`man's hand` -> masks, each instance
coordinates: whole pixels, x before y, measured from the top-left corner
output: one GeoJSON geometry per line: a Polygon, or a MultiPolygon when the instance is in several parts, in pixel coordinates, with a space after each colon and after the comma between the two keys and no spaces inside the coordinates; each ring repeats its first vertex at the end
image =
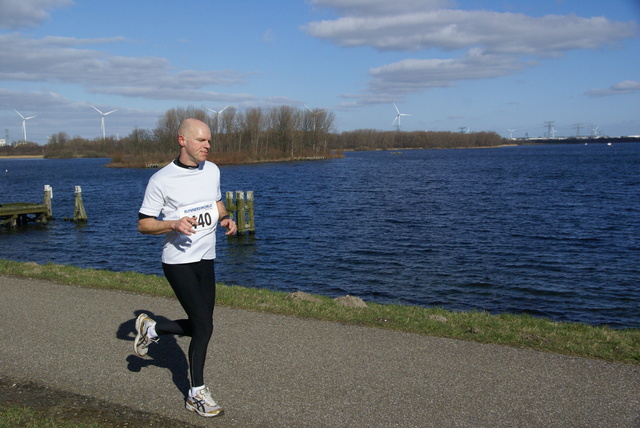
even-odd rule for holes
{"type": "Polygon", "coordinates": [[[196,233],[195,227],[197,226],[197,221],[196,217],[190,217],[186,216],[174,222],[173,229],[179,232],[188,236],[192,235],[192,234],[196,233]]]}
{"type": "Polygon", "coordinates": [[[223,219],[220,223],[221,226],[226,228],[227,230],[228,231],[224,234],[228,236],[230,235],[234,235],[237,231],[237,226],[235,222],[235,221],[230,218],[225,218],[227,219],[223,219]]]}

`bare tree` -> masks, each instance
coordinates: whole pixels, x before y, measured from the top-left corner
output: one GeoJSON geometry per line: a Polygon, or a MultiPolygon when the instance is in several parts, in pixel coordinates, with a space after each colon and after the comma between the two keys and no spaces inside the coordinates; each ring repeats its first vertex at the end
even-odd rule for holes
{"type": "Polygon", "coordinates": [[[204,110],[190,106],[188,107],[179,107],[170,109],[158,120],[156,129],[154,131],[154,136],[158,144],[158,150],[164,153],[175,153],[177,149],[177,131],[182,120],[189,118],[195,118],[206,122],[206,114],[204,110]]]}
{"type": "Polygon", "coordinates": [[[260,138],[266,127],[265,119],[262,108],[251,108],[246,110],[243,120],[241,122],[241,130],[246,136],[245,141],[247,141],[249,145],[248,149],[250,154],[255,157],[260,157],[260,138]]]}

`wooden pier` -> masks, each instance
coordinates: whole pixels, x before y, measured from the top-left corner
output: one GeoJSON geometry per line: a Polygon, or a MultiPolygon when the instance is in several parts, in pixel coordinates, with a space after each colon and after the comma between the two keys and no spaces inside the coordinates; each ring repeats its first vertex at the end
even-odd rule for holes
{"type": "Polygon", "coordinates": [[[14,229],[18,225],[25,225],[31,222],[33,223],[46,224],[52,217],[52,207],[51,203],[52,195],[52,188],[48,185],[44,185],[44,196],[42,204],[21,202],[17,203],[6,203],[0,204],[0,224],[14,229]]]}
{"type": "MultiPolygon", "coordinates": [[[[13,229],[19,225],[26,225],[29,223],[46,224],[50,219],[53,219],[52,212],[52,205],[53,191],[50,185],[44,185],[44,195],[42,204],[21,202],[17,203],[8,203],[0,204],[0,226],[6,226],[13,229]]],[[[80,186],[75,186],[75,201],[74,214],[73,218],[65,218],[63,219],[83,223],[88,221],[82,198],[82,191],[80,186]]]]}

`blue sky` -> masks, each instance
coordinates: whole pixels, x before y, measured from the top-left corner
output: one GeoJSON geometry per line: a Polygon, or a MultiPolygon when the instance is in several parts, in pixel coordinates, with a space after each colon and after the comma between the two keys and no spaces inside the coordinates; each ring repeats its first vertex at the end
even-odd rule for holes
{"type": "Polygon", "coordinates": [[[581,135],[639,135],[640,127],[640,0],[504,0],[340,0],[150,1],[0,0],[0,139],[22,140],[22,120],[15,112],[36,117],[27,121],[27,139],[42,144],[57,131],[90,139],[101,136],[100,116],[91,105],[105,112],[118,109],[106,117],[106,134],[124,137],[135,128],[153,129],[161,115],[171,107],[192,106],[219,110],[228,105],[239,109],[285,105],[325,109],[334,112],[336,132],[360,129],[393,130],[394,102],[406,117],[402,117],[402,130],[469,131],[494,131],[506,137],[543,136],[547,130],[545,123],[552,120],[556,137],[575,135],[579,124],[581,135]]]}

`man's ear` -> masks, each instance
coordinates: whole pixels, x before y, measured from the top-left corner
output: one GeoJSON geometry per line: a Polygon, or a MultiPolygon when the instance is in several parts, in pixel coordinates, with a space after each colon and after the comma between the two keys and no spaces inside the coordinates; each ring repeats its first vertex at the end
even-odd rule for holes
{"type": "Polygon", "coordinates": [[[179,135],[178,138],[178,142],[180,146],[184,147],[186,144],[186,139],[183,135],[179,135]]]}

